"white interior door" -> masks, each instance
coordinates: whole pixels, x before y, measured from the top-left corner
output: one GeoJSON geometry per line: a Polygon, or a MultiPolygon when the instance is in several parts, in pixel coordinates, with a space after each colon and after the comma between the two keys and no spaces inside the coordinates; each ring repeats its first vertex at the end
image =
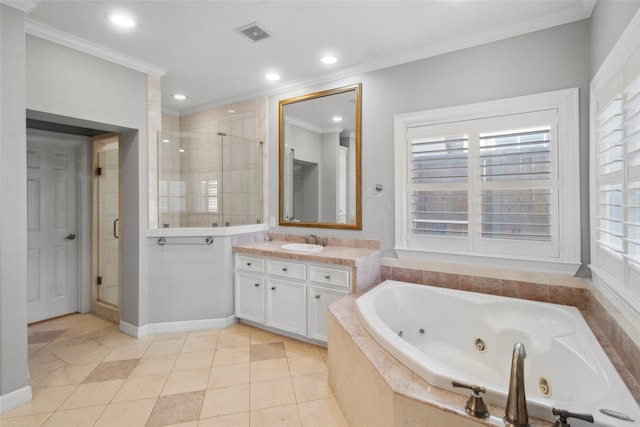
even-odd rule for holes
{"type": "Polygon", "coordinates": [[[72,135],[67,139],[65,135],[51,132],[29,131],[27,135],[27,177],[28,269],[27,280],[28,322],[30,323],[78,311],[78,220],[77,182],[78,178],[77,153],[77,142],[72,135]]]}

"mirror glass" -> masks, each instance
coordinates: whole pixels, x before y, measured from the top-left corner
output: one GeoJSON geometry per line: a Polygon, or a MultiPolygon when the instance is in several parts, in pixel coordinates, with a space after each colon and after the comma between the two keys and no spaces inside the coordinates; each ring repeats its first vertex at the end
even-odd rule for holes
{"type": "Polygon", "coordinates": [[[279,186],[280,194],[279,225],[296,226],[353,229],[362,229],[361,218],[361,85],[358,84],[279,101],[279,137],[280,149],[279,186]]]}

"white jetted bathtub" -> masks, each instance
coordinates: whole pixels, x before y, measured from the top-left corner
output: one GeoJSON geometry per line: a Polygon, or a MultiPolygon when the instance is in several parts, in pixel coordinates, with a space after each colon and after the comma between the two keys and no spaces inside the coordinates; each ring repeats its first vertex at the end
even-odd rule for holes
{"type": "Polygon", "coordinates": [[[452,380],[486,387],[485,401],[504,407],[506,402],[513,348],[517,341],[525,345],[526,357],[524,362],[525,386],[529,415],[553,422],[552,407],[593,415],[596,423],[592,424],[577,419],[569,418],[571,426],[640,426],[640,409],[578,310],[574,307],[509,298],[387,280],[356,300],[357,308],[363,324],[372,337],[397,359],[432,385],[469,396],[469,390],[452,387],[452,380]],[[601,409],[623,413],[636,421],[624,421],[602,413],[601,409]]]}

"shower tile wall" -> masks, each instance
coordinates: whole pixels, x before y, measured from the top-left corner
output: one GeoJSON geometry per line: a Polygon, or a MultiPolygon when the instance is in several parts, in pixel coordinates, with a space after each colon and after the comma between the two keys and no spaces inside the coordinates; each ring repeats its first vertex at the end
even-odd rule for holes
{"type": "Polygon", "coordinates": [[[163,136],[160,143],[160,227],[216,227],[253,224],[263,221],[262,172],[263,153],[261,141],[266,139],[266,99],[259,99],[180,117],[163,115],[163,136]]]}

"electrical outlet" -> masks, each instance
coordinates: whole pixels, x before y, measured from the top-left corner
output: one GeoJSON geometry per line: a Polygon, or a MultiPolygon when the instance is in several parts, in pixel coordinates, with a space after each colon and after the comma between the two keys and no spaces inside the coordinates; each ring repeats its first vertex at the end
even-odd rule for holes
{"type": "Polygon", "coordinates": [[[271,227],[275,227],[276,225],[276,220],[275,216],[270,216],[269,219],[269,226],[271,227]]]}

